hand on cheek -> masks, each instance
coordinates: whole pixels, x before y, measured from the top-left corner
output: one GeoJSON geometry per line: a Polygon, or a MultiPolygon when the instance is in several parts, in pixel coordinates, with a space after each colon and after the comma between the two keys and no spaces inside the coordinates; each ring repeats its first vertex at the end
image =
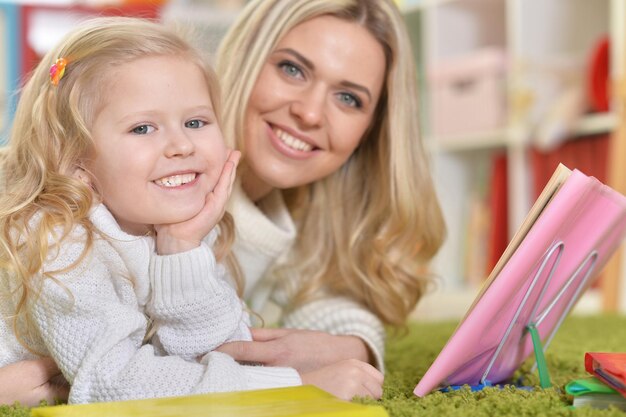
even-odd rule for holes
{"type": "Polygon", "coordinates": [[[158,254],[165,255],[183,252],[198,247],[201,241],[217,224],[224,214],[227,201],[231,193],[235,178],[236,168],[239,162],[241,155],[239,151],[231,150],[228,156],[214,189],[207,194],[204,206],[200,212],[190,219],[183,222],[172,224],[155,225],[156,239],[156,249],[158,254]]]}

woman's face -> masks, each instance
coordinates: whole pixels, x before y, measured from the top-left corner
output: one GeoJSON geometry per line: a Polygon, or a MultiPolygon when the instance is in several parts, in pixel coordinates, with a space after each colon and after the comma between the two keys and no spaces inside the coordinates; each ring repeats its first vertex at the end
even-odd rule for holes
{"type": "Polygon", "coordinates": [[[297,25],[281,39],[263,67],[250,98],[245,121],[245,158],[249,169],[242,180],[245,190],[252,200],[257,200],[275,188],[290,188],[314,182],[336,171],[353,153],[371,122],[379,99],[384,81],[386,63],[383,49],[379,42],[362,26],[330,16],[320,16],[297,25]]]}

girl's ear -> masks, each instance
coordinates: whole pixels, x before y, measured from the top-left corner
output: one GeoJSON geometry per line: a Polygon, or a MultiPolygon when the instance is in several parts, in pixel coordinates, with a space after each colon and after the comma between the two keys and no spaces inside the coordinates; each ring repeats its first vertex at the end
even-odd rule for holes
{"type": "Polygon", "coordinates": [[[83,182],[87,185],[91,187],[91,181],[90,177],[85,170],[81,167],[76,167],[73,174],[73,177],[83,182]]]}

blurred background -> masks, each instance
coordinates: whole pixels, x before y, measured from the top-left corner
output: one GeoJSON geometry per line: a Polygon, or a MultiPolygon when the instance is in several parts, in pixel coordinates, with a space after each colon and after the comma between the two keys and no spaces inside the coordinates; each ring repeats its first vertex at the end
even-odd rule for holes
{"type": "MultiPolygon", "coordinates": [[[[431,153],[437,187],[450,235],[433,266],[439,278],[437,286],[419,305],[414,316],[421,319],[461,318],[558,164],[582,171],[626,194],[626,0],[396,0],[409,28],[417,64],[422,110],[419,115],[423,137],[431,153]]],[[[237,0],[0,0],[0,143],[5,143],[20,85],[41,56],[79,21],[98,15],[123,15],[148,17],[193,28],[199,33],[198,45],[211,59],[223,35],[247,1],[237,0]]],[[[626,259],[622,248],[611,260],[593,287],[583,296],[574,313],[581,314],[604,312],[626,313],[626,259]]]]}

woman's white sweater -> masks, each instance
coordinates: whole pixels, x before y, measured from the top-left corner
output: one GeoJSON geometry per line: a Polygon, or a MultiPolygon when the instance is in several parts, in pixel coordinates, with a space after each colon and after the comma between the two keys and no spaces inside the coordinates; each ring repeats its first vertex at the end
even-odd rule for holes
{"type": "MultiPolygon", "coordinates": [[[[244,295],[252,310],[262,315],[270,300],[283,308],[289,301],[289,295],[284,292],[285,287],[297,287],[297,282],[287,286],[279,284],[271,269],[289,252],[296,237],[296,228],[279,190],[274,190],[257,205],[248,198],[238,183],[234,188],[229,203],[228,209],[235,219],[236,235],[234,250],[246,280],[244,295]]],[[[329,295],[292,309],[280,318],[280,324],[285,327],[325,331],[337,335],[354,335],[365,341],[375,358],[375,364],[380,370],[384,370],[384,352],[385,330],[379,318],[357,302],[348,298],[329,295]]]]}

